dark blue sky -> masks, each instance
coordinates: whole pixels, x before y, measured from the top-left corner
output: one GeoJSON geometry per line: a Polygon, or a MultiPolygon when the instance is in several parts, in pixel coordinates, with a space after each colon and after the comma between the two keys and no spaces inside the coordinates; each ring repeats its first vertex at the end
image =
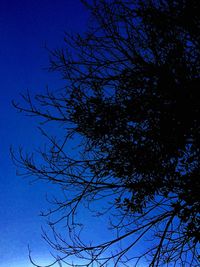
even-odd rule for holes
{"type": "Polygon", "coordinates": [[[43,70],[48,64],[48,55],[44,47],[45,42],[49,48],[56,48],[62,45],[64,31],[79,32],[84,29],[87,18],[87,13],[81,4],[79,0],[0,0],[0,34],[1,38],[0,45],[0,71],[1,75],[0,82],[0,88],[1,92],[0,99],[0,147],[0,216],[0,267],[18,267],[29,266],[27,246],[29,244],[33,251],[35,256],[44,264],[48,262],[48,246],[41,240],[41,236],[40,226],[45,223],[38,215],[47,205],[45,198],[45,193],[52,190],[48,185],[42,183],[31,185],[29,184],[30,180],[25,180],[20,177],[16,176],[16,169],[10,159],[9,152],[10,145],[14,145],[15,149],[21,144],[30,150],[41,143],[36,128],[36,123],[23,115],[16,112],[10,103],[14,99],[20,99],[19,94],[28,88],[33,94],[45,90],[46,85],[54,88],[59,87],[59,80],[57,76],[43,70]]]}

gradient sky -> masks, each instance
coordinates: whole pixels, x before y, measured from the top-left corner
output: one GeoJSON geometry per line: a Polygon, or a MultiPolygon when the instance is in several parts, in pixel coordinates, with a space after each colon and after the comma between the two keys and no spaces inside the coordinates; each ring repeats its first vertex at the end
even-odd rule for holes
{"type": "MultiPolygon", "coordinates": [[[[49,247],[44,241],[41,236],[41,226],[45,226],[45,220],[39,216],[41,211],[45,211],[48,207],[46,200],[46,194],[54,194],[59,193],[58,189],[42,182],[36,183],[31,183],[31,179],[26,179],[16,175],[16,168],[13,164],[10,158],[9,151],[11,144],[16,150],[21,145],[30,151],[38,147],[43,143],[37,128],[37,124],[35,120],[25,116],[15,110],[11,103],[12,100],[20,101],[20,94],[29,89],[32,95],[45,91],[47,85],[52,89],[58,89],[63,84],[58,74],[50,73],[45,70],[48,66],[48,53],[44,46],[46,45],[51,49],[62,47],[63,45],[64,32],[82,32],[86,27],[88,17],[88,13],[79,0],[0,0],[0,88],[1,92],[0,97],[0,211],[0,267],[28,267],[32,266],[29,261],[28,254],[28,244],[33,253],[33,256],[37,263],[43,265],[52,263],[52,259],[49,254],[49,247]]],[[[85,235],[93,240],[98,240],[109,239],[107,232],[102,232],[102,225],[105,225],[103,218],[92,218],[86,213],[81,214],[83,221],[87,223],[85,235]]]]}
{"type": "Polygon", "coordinates": [[[44,220],[38,216],[41,210],[44,210],[47,206],[45,199],[45,193],[53,189],[41,183],[36,183],[30,186],[30,180],[24,179],[16,175],[16,169],[10,159],[9,152],[10,144],[16,148],[21,144],[25,147],[30,149],[39,144],[40,140],[36,128],[36,123],[23,115],[16,112],[10,103],[14,99],[20,99],[19,94],[28,88],[33,94],[45,90],[46,85],[55,88],[59,86],[59,78],[54,74],[46,72],[44,68],[48,66],[48,54],[44,47],[45,42],[49,48],[56,48],[62,45],[64,31],[79,32],[84,29],[87,18],[87,12],[83,7],[79,0],[0,0],[0,78],[0,88],[1,92],[0,99],[0,196],[0,267],[14,267],[33,266],[29,264],[27,245],[29,244],[33,252],[35,257],[39,259],[41,263],[47,264],[49,258],[48,247],[41,238],[41,225],[44,225],[44,220]]]}

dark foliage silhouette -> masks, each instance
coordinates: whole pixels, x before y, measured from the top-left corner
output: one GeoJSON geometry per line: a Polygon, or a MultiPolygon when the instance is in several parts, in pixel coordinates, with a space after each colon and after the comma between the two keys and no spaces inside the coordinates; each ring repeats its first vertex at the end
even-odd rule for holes
{"type": "Polygon", "coordinates": [[[145,261],[150,266],[199,266],[200,218],[200,96],[200,11],[197,0],[179,0],[175,1],[165,0],[117,0],[83,1],[91,13],[91,22],[87,32],[83,35],[66,35],[64,48],[51,52],[51,61],[50,70],[59,72],[66,83],[64,90],[38,95],[34,99],[28,94],[23,96],[26,104],[14,104],[16,108],[32,116],[36,116],[42,119],[41,133],[46,137],[49,143],[46,147],[34,156],[20,152],[20,156],[13,155],[15,162],[24,170],[23,174],[34,176],[60,186],[65,194],[65,198],[54,200],[55,208],[42,215],[51,217],[50,226],[53,232],[53,238],[44,233],[44,238],[60,255],[54,263],[64,264],[70,262],[70,257],[82,258],[83,266],[136,266],[145,261]],[[111,216],[111,225],[117,236],[99,243],[94,239],[92,244],[83,239],[77,215],[79,208],[83,209],[83,204],[89,208],[95,206],[96,216],[111,216]],[[69,143],[81,141],[75,154],[70,152],[69,143]],[[45,130],[46,124],[50,124],[54,133],[59,129],[57,137],[53,137],[45,130]],[[65,223],[69,230],[67,234],[58,230],[59,224],[65,223]],[[98,202],[103,203],[104,209],[99,209],[98,202]],[[141,247],[137,244],[146,244],[141,247]]]}

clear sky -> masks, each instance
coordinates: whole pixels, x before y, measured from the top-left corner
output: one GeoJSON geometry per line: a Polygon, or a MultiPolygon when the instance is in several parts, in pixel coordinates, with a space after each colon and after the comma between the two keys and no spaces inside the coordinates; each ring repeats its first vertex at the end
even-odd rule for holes
{"type": "MultiPolygon", "coordinates": [[[[35,148],[39,147],[43,142],[37,129],[37,124],[35,120],[25,116],[15,110],[11,103],[12,100],[20,101],[20,93],[26,92],[27,88],[34,95],[40,92],[45,92],[47,84],[52,89],[58,89],[63,84],[58,74],[50,73],[45,70],[48,66],[48,54],[45,45],[50,49],[58,48],[63,46],[64,32],[82,32],[86,27],[88,19],[88,14],[80,0],[0,0],[0,103],[0,267],[31,267],[28,256],[28,246],[31,248],[34,258],[38,264],[45,265],[49,264],[53,261],[49,253],[50,248],[41,237],[41,226],[45,226],[45,220],[39,216],[40,212],[48,209],[48,204],[46,200],[46,195],[60,194],[57,188],[41,182],[35,183],[31,183],[31,179],[25,179],[16,175],[16,168],[10,158],[9,151],[11,144],[16,150],[22,145],[26,150],[31,151],[35,148]]],[[[107,241],[109,239],[107,234],[102,227],[106,224],[102,218],[90,218],[86,212],[80,215],[87,225],[85,234],[88,238],[107,241]]]]}
{"type": "Polygon", "coordinates": [[[20,99],[19,94],[28,88],[33,94],[45,90],[46,85],[56,88],[59,84],[59,80],[56,76],[45,71],[44,68],[48,66],[48,55],[44,47],[45,42],[49,48],[56,48],[62,45],[64,31],[76,32],[82,31],[86,22],[87,14],[79,0],[0,0],[0,78],[0,149],[0,234],[0,267],[29,267],[28,253],[27,246],[29,244],[37,258],[43,263],[48,263],[48,247],[41,238],[41,225],[45,223],[38,215],[47,205],[45,198],[45,193],[52,190],[48,186],[41,183],[30,185],[30,180],[25,180],[16,175],[16,169],[10,159],[9,152],[10,145],[14,145],[15,149],[21,144],[30,150],[35,146],[39,145],[40,139],[35,127],[36,125],[34,121],[16,112],[10,103],[14,99],[20,99]]]}

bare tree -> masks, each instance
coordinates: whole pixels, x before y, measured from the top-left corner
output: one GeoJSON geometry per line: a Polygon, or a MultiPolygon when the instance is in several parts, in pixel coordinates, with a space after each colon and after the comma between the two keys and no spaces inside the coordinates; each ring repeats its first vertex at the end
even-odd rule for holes
{"type": "Polygon", "coordinates": [[[90,11],[93,23],[83,35],[66,35],[64,48],[52,51],[50,70],[59,72],[66,83],[65,88],[60,91],[50,92],[32,98],[28,93],[23,96],[25,104],[14,104],[16,108],[31,116],[36,116],[42,118],[41,133],[48,139],[45,148],[32,154],[26,154],[21,150],[18,156],[12,154],[15,162],[22,170],[23,174],[58,185],[63,190],[63,197],[54,200],[52,209],[43,215],[51,218],[49,224],[52,230],[52,236],[44,232],[44,239],[60,254],[50,266],[57,263],[72,266],[135,266],[139,266],[140,262],[146,262],[151,266],[199,266],[200,218],[200,180],[200,107],[199,103],[200,69],[200,12],[197,0],[126,0],[83,1],[90,11]],[[99,216],[110,217],[110,226],[115,234],[112,238],[99,243],[95,239],[91,244],[83,237],[84,229],[79,222],[79,211],[85,208],[99,216]],[[52,137],[46,129],[48,123],[57,137],[52,137]],[[59,230],[59,224],[66,224],[68,231],[59,230]],[[71,145],[76,142],[76,150],[72,154],[71,145]],[[70,264],[73,259],[76,265],[70,264]],[[78,263],[79,257],[83,263],[78,263]]]}

